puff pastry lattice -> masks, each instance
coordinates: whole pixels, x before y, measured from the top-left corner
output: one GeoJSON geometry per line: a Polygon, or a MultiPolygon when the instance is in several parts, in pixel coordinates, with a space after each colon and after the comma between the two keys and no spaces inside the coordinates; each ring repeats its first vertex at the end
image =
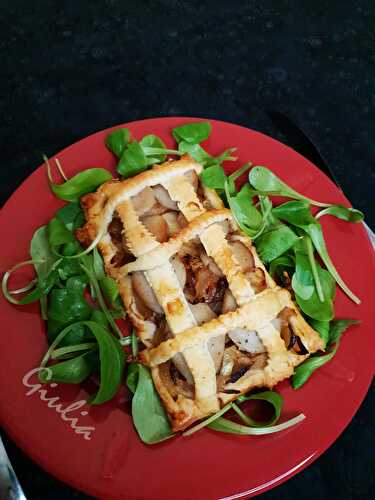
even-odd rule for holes
{"type": "Polygon", "coordinates": [[[150,367],[154,383],[168,413],[174,431],[180,430],[220,409],[223,405],[256,387],[271,387],[292,374],[296,366],[312,353],[323,347],[320,337],[304,320],[291,298],[289,291],[278,287],[266,270],[249,238],[240,231],[231,215],[215,192],[200,185],[198,176],[203,168],[187,156],[178,161],[169,161],[131,179],[105,183],[94,193],[85,196],[82,200],[87,222],[77,233],[77,237],[87,245],[97,238],[108,274],[116,279],[129,316],[144,346],[139,360],[150,367]]]}

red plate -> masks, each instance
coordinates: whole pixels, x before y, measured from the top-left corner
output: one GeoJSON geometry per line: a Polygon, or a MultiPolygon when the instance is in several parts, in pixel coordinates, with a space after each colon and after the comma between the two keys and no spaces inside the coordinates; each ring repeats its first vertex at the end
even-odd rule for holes
{"type": "MultiPolygon", "coordinates": [[[[349,223],[325,216],[322,220],[330,254],[339,271],[355,293],[361,297],[363,303],[357,307],[338,289],[336,303],[337,317],[359,318],[362,322],[345,335],[336,357],[313,376],[302,389],[294,391],[286,380],[277,387],[286,400],[282,416],[284,420],[303,412],[307,418],[298,425],[280,433],[262,437],[239,437],[205,430],[188,438],[178,437],[159,445],[149,446],[142,444],[133,428],[130,416],[123,411],[121,397],[103,406],[91,408],[78,401],[86,399],[84,388],[59,386],[41,389],[25,386],[36,384],[36,378],[23,377],[37,366],[47,347],[43,325],[36,306],[15,307],[2,300],[0,314],[2,325],[0,340],[0,422],[21,448],[45,469],[62,480],[88,493],[102,498],[149,499],[207,499],[248,497],[264,491],[284,481],[316,459],[339,435],[349,422],[365,396],[373,375],[374,349],[359,348],[372,345],[374,317],[372,302],[375,294],[374,255],[362,225],[349,223]],[[70,427],[74,417],[76,426],[94,428],[90,435],[79,434],[70,427]],[[67,411],[72,402],[78,403],[67,411]],[[50,403],[44,399],[57,398],[50,403]]],[[[247,161],[267,166],[293,187],[310,197],[334,203],[349,203],[336,186],[306,159],[284,145],[260,133],[232,124],[211,120],[213,131],[206,145],[210,153],[215,154],[235,145],[238,149],[239,162],[227,166],[235,168],[247,161]]],[[[1,250],[1,272],[28,257],[29,242],[35,229],[49,220],[56,209],[63,205],[49,191],[44,170],[41,166],[16,191],[2,210],[0,221],[2,239],[1,250]]],[[[62,151],[58,156],[66,172],[71,175],[89,167],[113,168],[115,161],[103,144],[108,130],[94,134],[62,151]]],[[[161,137],[169,147],[173,145],[170,134],[172,127],[193,120],[188,118],[161,118],[134,122],[127,125],[136,139],[151,133],[161,137]]]]}

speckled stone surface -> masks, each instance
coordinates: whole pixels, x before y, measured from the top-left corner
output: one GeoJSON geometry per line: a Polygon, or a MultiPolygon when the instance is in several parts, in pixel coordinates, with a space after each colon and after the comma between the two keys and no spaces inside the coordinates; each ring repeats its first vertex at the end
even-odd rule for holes
{"type": "MultiPolygon", "coordinates": [[[[0,5],[0,78],[1,202],[5,200],[23,179],[40,163],[41,153],[51,154],[91,133],[115,124],[153,116],[178,115],[204,116],[238,123],[263,132],[285,142],[286,138],[276,130],[265,111],[272,108],[284,111],[301,125],[321,151],[353,205],[365,211],[368,222],[375,227],[374,193],[375,189],[375,3],[370,1],[325,0],[315,1],[175,1],[169,0],[147,1],[37,1],[1,0],[0,5]]],[[[316,499],[365,500],[374,498],[375,430],[373,420],[375,400],[373,390],[347,429],[332,447],[315,463],[282,486],[262,495],[263,499],[316,499]]],[[[83,499],[88,497],[62,484],[45,473],[20,452],[13,443],[5,439],[9,454],[29,499],[83,499]]]]}

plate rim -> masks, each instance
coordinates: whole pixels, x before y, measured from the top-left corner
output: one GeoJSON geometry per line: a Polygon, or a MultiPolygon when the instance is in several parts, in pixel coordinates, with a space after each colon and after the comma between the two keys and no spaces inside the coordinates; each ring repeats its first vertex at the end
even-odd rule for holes
{"type": "MultiPolygon", "coordinates": [[[[218,123],[225,125],[229,125],[241,128],[246,132],[257,134],[275,142],[292,151],[294,155],[298,155],[304,162],[308,162],[336,189],[338,189],[334,182],[316,167],[313,163],[289,146],[281,141],[259,131],[236,123],[227,121],[201,117],[179,116],[161,116],[159,117],[147,118],[124,123],[117,124],[92,133],[74,142],[53,155],[53,157],[64,155],[66,151],[84,141],[88,141],[98,134],[104,134],[104,133],[122,126],[132,126],[158,120],[168,121],[169,120],[194,121],[209,121],[213,124],[218,123]]],[[[222,499],[228,500],[261,493],[273,488],[286,481],[291,477],[303,470],[316,460],[342,435],[362,404],[368,392],[373,379],[369,377],[366,389],[361,394],[355,407],[347,417],[344,425],[340,425],[340,431],[330,439],[328,445],[321,447],[295,467],[274,479],[249,490],[231,495],[222,499]]],[[[78,480],[74,481],[63,474],[57,473],[49,463],[47,457],[45,461],[36,453],[32,450],[28,449],[27,443],[20,439],[9,425],[3,422],[2,416],[0,413],[0,419],[5,430],[17,446],[21,448],[28,456],[42,467],[46,472],[83,492],[97,495],[102,493],[93,487],[91,491],[78,480]]],[[[2,207],[2,212],[6,210],[12,199],[19,190],[23,189],[31,177],[38,174],[41,169],[43,169],[43,163],[34,169],[15,189],[7,199],[2,207]]],[[[368,250],[372,251],[371,245],[364,228],[360,228],[366,236],[368,250]]],[[[349,206],[351,205],[345,194],[341,192],[349,206]]]]}

